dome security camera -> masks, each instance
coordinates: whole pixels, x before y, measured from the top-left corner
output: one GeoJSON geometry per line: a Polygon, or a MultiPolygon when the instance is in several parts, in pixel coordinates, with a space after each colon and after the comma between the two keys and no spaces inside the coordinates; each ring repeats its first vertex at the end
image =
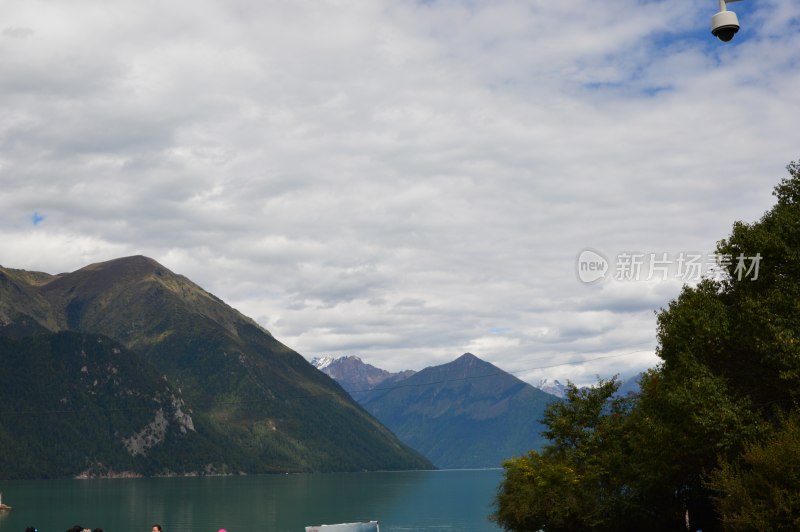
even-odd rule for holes
{"type": "Polygon", "coordinates": [[[712,34],[724,42],[730,42],[739,29],[738,19],[735,13],[731,11],[722,11],[712,16],[712,34]]]}
{"type": "Polygon", "coordinates": [[[734,12],[727,10],[727,3],[741,0],[719,0],[720,11],[712,17],[712,25],[711,34],[725,42],[729,42],[738,31],[740,27],[737,16],[734,12]]]}

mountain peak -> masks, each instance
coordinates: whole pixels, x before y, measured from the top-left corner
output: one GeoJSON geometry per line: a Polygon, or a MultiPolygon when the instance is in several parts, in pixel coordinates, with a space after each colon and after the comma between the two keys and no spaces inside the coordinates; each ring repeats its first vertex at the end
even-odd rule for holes
{"type": "Polygon", "coordinates": [[[545,392],[560,398],[564,398],[566,395],[567,386],[563,384],[558,380],[552,380],[548,378],[545,378],[540,380],[536,387],[544,392],[545,392]]]}
{"type": "Polygon", "coordinates": [[[345,363],[363,364],[363,362],[358,356],[352,355],[346,355],[337,357],[335,356],[327,356],[325,355],[320,357],[315,357],[311,360],[311,364],[316,368],[321,371],[333,364],[339,365],[345,363]]]}
{"type": "Polygon", "coordinates": [[[451,362],[431,368],[427,368],[437,374],[443,372],[459,378],[492,375],[498,373],[505,373],[494,365],[482,359],[471,353],[467,352],[451,362]]]}
{"type": "Polygon", "coordinates": [[[452,362],[455,363],[469,363],[477,361],[482,362],[486,362],[470,352],[466,352],[452,362]]]}
{"type": "Polygon", "coordinates": [[[314,357],[311,361],[312,365],[319,370],[323,370],[336,360],[334,357],[326,356],[320,357],[314,357]]]}
{"type": "Polygon", "coordinates": [[[438,466],[446,468],[481,467],[497,467],[505,457],[517,455],[539,445],[537,435],[542,428],[539,422],[546,404],[553,398],[514,376],[470,353],[466,353],[446,364],[426,368],[404,380],[397,386],[381,386],[371,391],[353,396],[370,412],[377,417],[404,441],[420,451],[438,466]]]}
{"type": "Polygon", "coordinates": [[[346,356],[334,357],[329,356],[317,357],[312,360],[312,365],[335,380],[349,393],[362,393],[375,388],[391,386],[415,373],[414,371],[409,370],[393,373],[373,366],[362,361],[358,356],[350,355],[346,356]]]}
{"type": "Polygon", "coordinates": [[[158,275],[166,273],[176,276],[153,259],[141,255],[137,255],[101,262],[93,263],[70,273],[59,274],[52,279],[45,288],[48,291],[57,290],[66,286],[75,287],[80,287],[82,291],[87,291],[93,295],[104,291],[115,285],[128,283],[133,280],[142,279],[154,274],[158,275]]]}
{"type": "Polygon", "coordinates": [[[145,343],[160,341],[163,331],[146,331],[128,324],[126,316],[139,313],[163,325],[186,319],[192,320],[199,319],[212,321],[223,327],[231,336],[237,337],[243,326],[253,326],[269,334],[254,321],[246,317],[182,275],[176,274],[153,259],[142,255],[135,255],[91,264],[73,272],[58,275],[42,287],[42,294],[57,307],[65,309],[68,329],[101,333],[124,342],[133,342],[130,346],[142,347],[140,342],[134,342],[135,337],[145,343]],[[106,328],[113,323],[113,329],[106,328]]]}
{"type": "Polygon", "coordinates": [[[113,272],[116,276],[121,274],[126,277],[130,277],[138,275],[148,275],[159,270],[163,272],[170,271],[153,259],[142,255],[134,255],[91,264],[86,266],[77,271],[93,272],[96,276],[97,273],[106,271],[113,272]]]}

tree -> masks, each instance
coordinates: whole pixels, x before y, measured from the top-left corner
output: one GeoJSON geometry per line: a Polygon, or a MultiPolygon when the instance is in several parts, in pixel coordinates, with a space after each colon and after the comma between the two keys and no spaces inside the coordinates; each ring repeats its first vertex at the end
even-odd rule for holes
{"type": "Polygon", "coordinates": [[[549,444],[540,452],[507,461],[505,478],[497,494],[495,520],[509,530],[723,530],[783,530],[800,528],[800,369],[800,163],[787,166],[790,175],[775,188],[776,204],[756,223],[735,222],[730,237],[717,243],[721,278],[703,280],[694,287],[685,286],[679,297],[658,313],[658,354],[663,363],[642,377],[639,397],[625,401],[614,399],[615,381],[603,382],[588,391],[571,387],[566,401],[552,405],[545,414],[549,444]]]}
{"type": "Polygon", "coordinates": [[[800,423],[795,415],[771,432],[764,441],[749,443],[738,461],[725,461],[711,476],[706,486],[715,492],[714,498],[725,529],[735,532],[757,530],[800,530],[800,432],[800,423]]]}
{"type": "Polygon", "coordinates": [[[773,420],[776,411],[797,408],[800,397],[800,300],[800,164],[792,163],[787,166],[790,177],[782,180],[773,193],[777,200],[776,205],[757,222],[750,224],[736,222],[730,237],[719,242],[718,254],[732,258],[726,279],[722,282],[720,300],[725,305],[730,323],[725,364],[718,371],[727,377],[738,394],[749,395],[760,412],[773,420]],[[742,275],[741,270],[736,271],[741,259],[759,256],[757,277],[742,275]]]}
{"type": "Polygon", "coordinates": [[[758,437],[763,430],[763,424],[752,410],[747,398],[735,398],[724,380],[694,358],[687,356],[679,362],[650,371],[641,380],[641,392],[630,421],[637,436],[636,453],[631,460],[631,480],[644,508],[648,509],[656,520],[669,530],[676,530],[689,525],[689,530],[715,530],[719,528],[719,520],[714,509],[710,491],[703,483],[705,476],[717,467],[719,458],[729,459],[738,455],[745,443],[758,437]]]}
{"type": "Polygon", "coordinates": [[[601,382],[595,387],[580,389],[569,382],[565,401],[549,404],[543,418],[547,429],[543,434],[551,441],[541,452],[531,451],[525,456],[505,461],[505,476],[497,495],[495,521],[508,530],[542,530],[552,531],[641,529],[631,506],[630,488],[624,483],[627,458],[632,451],[627,435],[629,415],[633,400],[614,396],[620,383],[615,379],[601,382]]]}

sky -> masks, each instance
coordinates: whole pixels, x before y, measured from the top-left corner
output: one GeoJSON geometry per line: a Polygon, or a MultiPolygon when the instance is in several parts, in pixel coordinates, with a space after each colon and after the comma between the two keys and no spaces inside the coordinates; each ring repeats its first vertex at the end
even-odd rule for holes
{"type": "Polygon", "coordinates": [[[534,384],[544,377],[585,384],[617,374],[626,378],[656,364],[656,313],[701,275],[684,267],[692,259],[709,276],[716,242],[729,235],[734,220],[755,221],[773,204],[772,189],[786,174],[785,165],[800,158],[800,1],[749,0],[729,5],[739,16],[742,31],[728,44],[709,34],[717,1],[409,1],[405,0],[189,1],[3,0],[0,9],[0,265],[56,273],[123,256],[143,254],[184,275],[255,320],[305,357],[353,355],[390,371],[438,366],[468,351],[534,384]]]}

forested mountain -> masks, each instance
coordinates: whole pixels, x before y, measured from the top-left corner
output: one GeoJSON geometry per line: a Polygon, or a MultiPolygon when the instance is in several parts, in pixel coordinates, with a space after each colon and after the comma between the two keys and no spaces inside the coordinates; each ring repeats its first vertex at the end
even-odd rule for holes
{"type": "Polygon", "coordinates": [[[18,339],[0,337],[0,359],[3,365],[0,378],[0,473],[2,477],[59,477],[80,475],[150,474],[192,471],[211,473],[228,473],[247,469],[250,465],[246,454],[225,448],[228,441],[224,434],[205,427],[195,427],[192,411],[185,403],[180,392],[171,385],[148,363],[138,355],[106,337],[81,333],[59,332],[18,339]]]}
{"type": "MultiPolygon", "coordinates": [[[[541,419],[546,405],[558,398],[545,393],[467,352],[451,363],[424,369],[402,380],[389,382],[385,380],[370,389],[363,387],[353,392],[353,397],[406,443],[421,452],[439,468],[466,468],[499,467],[505,458],[521,454],[532,448],[538,448],[543,441],[541,419]]],[[[363,372],[365,368],[352,365],[352,359],[347,367],[363,372]]],[[[340,371],[337,377],[346,381],[350,378],[340,371]]],[[[328,372],[333,363],[322,369],[328,372]]]]}
{"type": "MultiPolygon", "coordinates": [[[[44,360],[73,355],[61,351],[58,340],[48,352],[36,344],[39,334],[63,331],[99,335],[118,342],[141,361],[142,371],[163,375],[177,399],[184,401],[197,433],[208,435],[208,448],[220,451],[210,467],[216,470],[238,470],[252,472],[430,468],[430,463],[413,450],[400,443],[393,434],[359,407],[336,383],[313,368],[304,358],[279,342],[269,332],[184,277],[171,272],[150,258],[136,256],[90,265],[75,272],[56,275],[0,268],[0,334],[18,342],[2,352],[4,378],[14,382],[34,381],[40,376],[10,362],[15,354],[33,349],[44,360]]],[[[142,472],[197,472],[190,459],[186,465],[166,463],[138,467],[142,472]]],[[[48,476],[46,463],[35,469],[0,471],[0,476],[48,476]]],[[[60,409],[47,395],[36,395],[36,410],[51,411],[60,409]]],[[[55,365],[49,378],[52,386],[74,379],[55,365]]],[[[129,425],[116,430],[118,443],[144,427],[129,425]]],[[[59,469],[59,473],[76,474],[84,470],[77,463],[69,472],[59,469]]],[[[0,428],[8,433],[8,416],[2,416],[0,428]]],[[[136,384],[125,385],[134,396],[140,392],[136,384]]],[[[133,369],[128,377],[135,383],[141,378],[133,369]]],[[[29,419],[17,412],[14,423],[29,419]]],[[[82,417],[73,415],[78,432],[82,417]]],[[[152,419],[156,411],[153,404],[146,419],[152,419]]],[[[105,411],[97,408],[92,415],[103,416],[105,411]]],[[[99,464],[89,472],[103,472],[99,464]]]]}

